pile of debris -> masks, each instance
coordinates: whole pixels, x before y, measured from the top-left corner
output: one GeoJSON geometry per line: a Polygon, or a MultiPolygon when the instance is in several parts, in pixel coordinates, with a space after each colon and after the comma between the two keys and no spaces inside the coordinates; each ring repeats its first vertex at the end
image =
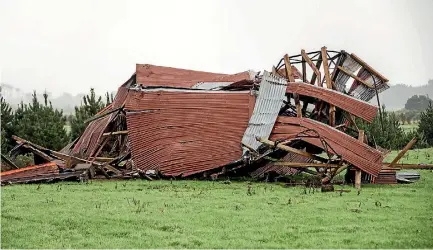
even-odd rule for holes
{"type": "Polygon", "coordinates": [[[356,55],[341,51],[329,51],[324,46],[321,50],[292,56],[285,55],[270,71],[258,72],[249,71],[228,75],[150,65],[137,64],[135,74],[119,88],[113,103],[102,110],[94,117],[87,121],[88,125],[83,134],[59,153],[39,146],[18,137],[13,138],[19,143],[11,152],[12,157],[19,153],[30,151],[35,155],[35,163],[40,165],[23,170],[2,174],[2,183],[10,175],[9,182],[31,181],[28,173],[35,173],[35,180],[45,174],[48,180],[59,179],[66,175],[81,179],[85,176],[92,178],[103,176],[107,178],[141,176],[149,179],[158,178],[216,178],[220,176],[250,176],[260,179],[267,178],[271,175],[293,175],[301,172],[319,176],[324,184],[347,168],[353,169],[354,179],[360,184],[361,179],[375,183],[390,182],[389,173],[395,174],[397,160],[390,164],[383,166],[383,160],[388,151],[380,148],[355,124],[355,117],[371,123],[381,109],[369,103],[374,97],[380,107],[378,94],[389,88],[388,80],[356,55]],[[57,167],[57,172],[47,168],[54,162],[57,167]],[[45,167],[48,173],[41,173],[45,167]]]}

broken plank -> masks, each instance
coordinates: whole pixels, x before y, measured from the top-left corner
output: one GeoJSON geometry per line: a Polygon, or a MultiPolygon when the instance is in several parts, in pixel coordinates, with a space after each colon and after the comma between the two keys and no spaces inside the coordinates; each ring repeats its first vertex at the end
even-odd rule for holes
{"type": "Polygon", "coordinates": [[[395,158],[387,167],[390,168],[394,167],[394,166],[406,153],[416,142],[417,141],[416,138],[413,138],[399,153],[395,158]]]}

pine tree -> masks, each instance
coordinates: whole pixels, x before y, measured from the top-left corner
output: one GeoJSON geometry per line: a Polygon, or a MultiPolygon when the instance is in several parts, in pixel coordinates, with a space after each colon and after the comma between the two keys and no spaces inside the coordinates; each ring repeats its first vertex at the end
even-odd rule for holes
{"type": "Polygon", "coordinates": [[[69,140],[69,138],[64,127],[66,123],[66,118],[63,114],[63,112],[53,108],[51,103],[48,99],[48,95],[44,92],[44,104],[40,104],[37,98],[36,92],[33,93],[32,103],[28,104],[21,103],[16,111],[12,124],[14,128],[16,135],[40,145],[55,150],[60,150],[69,140]]]}
{"type": "Polygon", "coordinates": [[[424,135],[427,142],[430,146],[433,146],[433,108],[432,101],[430,101],[428,106],[426,110],[420,114],[420,119],[418,131],[424,135]]]}
{"type": "Polygon", "coordinates": [[[72,117],[71,122],[71,138],[74,139],[79,137],[85,129],[87,125],[84,122],[98,113],[104,107],[109,104],[109,98],[108,91],[106,95],[107,104],[103,103],[101,95],[97,99],[93,88],[90,89],[90,94],[83,97],[83,101],[79,107],[77,105],[75,108],[75,116],[72,117]]]}
{"type": "Polygon", "coordinates": [[[358,127],[366,131],[367,137],[374,140],[378,146],[385,148],[392,149],[400,149],[405,146],[408,141],[413,138],[408,138],[407,134],[405,134],[403,130],[400,126],[399,117],[393,112],[386,112],[384,105],[382,108],[382,122],[378,114],[371,124],[358,120],[358,127]]]}
{"type": "Polygon", "coordinates": [[[12,148],[13,144],[11,138],[11,137],[13,133],[13,129],[12,125],[13,115],[12,109],[10,106],[3,97],[0,97],[1,107],[1,150],[2,154],[3,154],[7,152],[12,148]]]}

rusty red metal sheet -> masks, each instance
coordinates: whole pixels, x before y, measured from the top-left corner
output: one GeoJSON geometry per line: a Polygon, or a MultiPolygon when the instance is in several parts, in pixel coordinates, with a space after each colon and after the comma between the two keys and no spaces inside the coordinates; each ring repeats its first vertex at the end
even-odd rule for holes
{"type": "Polygon", "coordinates": [[[250,73],[247,71],[231,75],[229,74],[213,73],[168,67],[158,66],[147,64],[136,64],[136,81],[138,85],[149,86],[157,86],[176,87],[189,88],[198,83],[199,82],[236,82],[244,80],[250,80],[250,73]]]}
{"type": "Polygon", "coordinates": [[[113,116],[113,114],[111,114],[98,119],[93,121],[88,125],[83,133],[77,142],[71,152],[75,155],[80,155],[80,157],[85,158],[89,157],[95,151],[99,144],[102,135],[107,127],[113,116]]]}
{"type": "Polygon", "coordinates": [[[36,176],[39,174],[58,174],[59,170],[55,162],[49,162],[49,163],[21,168],[3,172],[0,173],[1,179],[2,182],[7,181],[12,179],[29,177],[36,176]]]}
{"type": "Polygon", "coordinates": [[[131,146],[132,157],[137,168],[144,170],[155,169],[167,176],[186,176],[223,166],[239,159],[242,155],[241,140],[249,121],[251,96],[249,91],[236,92],[210,91],[181,91],[177,90],[141,91],[131,91],[126,104],[128,133],[131,146]]]}
{"type": "MultiPolygon", "coordinates": [[[[287,117],[279,116],[276,123],[271,136],[272,141],[285,138],[293,138],[297,134],[309,129],[316,131],[343,159],[364,171],[376,177],[382,168],[383,154],[379,151],[338,130],[327,125],[307,118],[287,117]]],[[[322,142],[317,138],[302,138],[302,140],[324,149],[322,142]]]]}
{"type": "Polygon", "coordinates": [[[118,108],[125,104],[126,100],[128,96],[129,89],[126,87],[122,87],[124,86],[120,87],[119,86],[118,92],[117,90],[116,96],[114,100],[112,105],[114,109],[117,108],[118,108]]]}
{"type": "Polygon", "coordinates": [[[308,96],[317,98],[322,100],[348,112],[369,122],[372,122],[377,113],[378,109],[377,107],[366,102],[357,99],[343,93],[325,88],[319,87],[313,85],[302,83],[289,83],[286,92],[291,93],[296,93],[302,96],[308,96]]]}

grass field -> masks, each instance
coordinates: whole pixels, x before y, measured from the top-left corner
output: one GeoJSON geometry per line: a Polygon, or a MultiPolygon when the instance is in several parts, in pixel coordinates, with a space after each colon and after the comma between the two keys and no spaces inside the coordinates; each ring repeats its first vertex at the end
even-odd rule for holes
{"type": "MultiPolygon", "coordinates": [[[[2,187],[1,199],[1,224],[2,248],[433,248],[433,172],[422,169],[420,182],[406,185],[363,185],[360,195],[350,186],[351,193],[323,193],[302,188],[285,188],[278,184],[262,183],[251,183],[253,195],[247,195],[248,183],[236,182],[225,184],[221,182],[175,181],[147,181],[141,180],[119,181],[94,181],[87,184],[71,183],[36,185],[19,185],[2,187]]],[[[411,160],[416,164],[419,158],[411,160]]]]}
{"type": "Polygon", "coordinates": [[[418,123],[416,122],[412,122],[414,123],[401,125],[400,126],[403,130],[405,132],[410,132],[418,129],[418,123]]]}

